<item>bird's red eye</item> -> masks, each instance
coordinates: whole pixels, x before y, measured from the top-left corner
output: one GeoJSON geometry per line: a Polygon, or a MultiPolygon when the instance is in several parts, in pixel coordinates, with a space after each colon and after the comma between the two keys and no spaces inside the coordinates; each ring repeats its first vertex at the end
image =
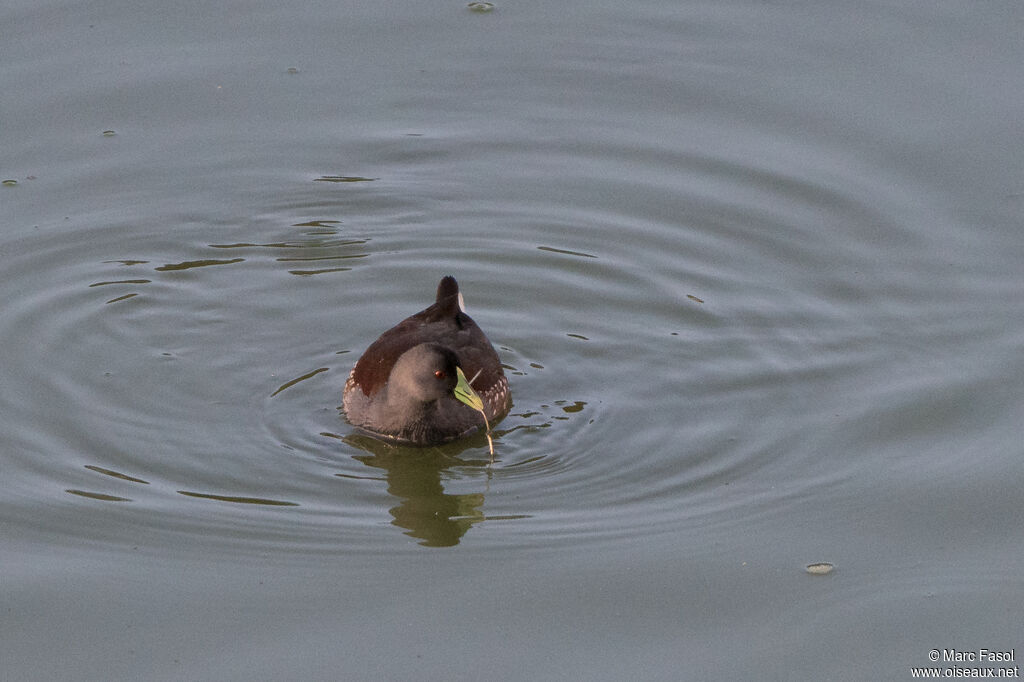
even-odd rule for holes
{"type": "Polygon", "coordinates": [[[441,379],[445,378],[445,372],[442,370],[436,370],[434,374],[436,378],[441,379]]]}

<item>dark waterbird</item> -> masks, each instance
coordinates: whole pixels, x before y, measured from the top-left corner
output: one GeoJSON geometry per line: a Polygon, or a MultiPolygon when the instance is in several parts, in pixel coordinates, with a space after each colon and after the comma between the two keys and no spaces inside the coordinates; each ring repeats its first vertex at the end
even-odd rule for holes
{"type": "Polygon", "coordinates": [[[511,405],[509,386],[496,352],[484,333],[465,312],[455,277],[446,276],[439,283],[434,304],[402,321],[382,334],[365,352],[353,368],[344,388],[343,407],[348,419],[354,426],[388,440],[417,445],[435,445],[468,435],[504,416],[511,405]]]}

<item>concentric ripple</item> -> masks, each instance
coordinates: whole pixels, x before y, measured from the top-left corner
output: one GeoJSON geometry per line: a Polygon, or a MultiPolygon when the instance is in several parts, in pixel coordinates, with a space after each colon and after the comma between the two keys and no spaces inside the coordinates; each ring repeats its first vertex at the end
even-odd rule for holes
{"type": "MultiPolygon", "coordinates": [[[[295,179],[285,198],[244,219],[219,216],[211,226],[194,216],[164,215],[147,226],[98,219],[72,233],[54,229],[7,244],[9,304],[0,335],[10,357],[2,406],[15,424],[8,474],[24,504],[8,511],[20,523],[69,542],[148,543],[155,552],[182,543],[244,553],[327,553],[480,543],[506,547],[591,542],[760,514],[765,506],[819,494],[855,468],[822,464],[819,435],[852,414],[856,429],[906,397],[878,388],[896,376],[911,384],[924,379],[935,361],[913,357],[922,334],[962,335],[971,309],[981,292],[921,290],[916,274],[942,262],[888,179],[855,167],[763,168],[739,159],[712,158],[679,148],[642,149],[614,139],[561,185],[577,187],[570,203],[543,182],[544,174],[526,175],[471,202],[473,177],[454,174],[443,184],[429,182],[440,160],[472,148],[479,158],[517,153],[469,134],[448,138],[444,154],[431,142],[411,137],[367,175],[325,172],[295,179]],[[514,408],[495,428],[496,457],[490,462],[483,438],[425,451],[390,447],[354,433],[338,411],[343,381],[358,355],[382,330],[428,303],[438,277],[451,272],[460,279],[469,309],[496,345],[512,384],[514,408]],[[881,254],[874,244],[881,234],[907,248],[881,254]],[[621,211],[618,193],[633,192],[629,205],[643,210],[621,211]]],[[[572,149],[553,146],[547,158],[568,159],[572,149]]]]}

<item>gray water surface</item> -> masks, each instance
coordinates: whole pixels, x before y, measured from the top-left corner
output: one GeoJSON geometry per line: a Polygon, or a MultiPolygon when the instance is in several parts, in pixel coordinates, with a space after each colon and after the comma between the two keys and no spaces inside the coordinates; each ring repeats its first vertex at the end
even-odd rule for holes
{"type": "Polygon", "coordinates": [[[1023,650],[1022,382],[1024,378],[1024,175],[1019,144],[1024,103],[1024,11],[1018,3],[684,3],[500,3],[484,14],[457,3],[13,3],[0,10],[0,177],[0,439],[3,596],[0,664],[9,679],[908,679],[932,649],[1023,650]],[[458,277],[470,312],[496,346],[512,383],[514,409],[496,428],[493,464],[483,437],[429,450],[389,447],[355,433],[339,410],[343,381],[360,353],[386,328],[430,303],[441,275],[458,277]],[[826,561],[837,567],[830,575],[808,575],[806,565],[826,561]]]}

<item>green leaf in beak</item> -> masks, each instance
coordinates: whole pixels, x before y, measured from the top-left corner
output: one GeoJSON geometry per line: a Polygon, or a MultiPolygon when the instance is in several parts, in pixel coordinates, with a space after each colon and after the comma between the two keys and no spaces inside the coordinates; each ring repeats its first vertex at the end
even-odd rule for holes
{"type": "Polygon", "coordinates": [[[461,367],[457,367],[458,382],[453,391],[456,398],[463,403],[478,411],[483,411],[483,401],[470,385],[461,367]]]}
{"type": "Polygon", "coordinates": [[[491,459],[491,463],[493,463],[494,453],[493,441],[491,435],[489,424],[484,409],[483,401],[471,386],[464,373],[461,367],[457,367],[457,373],[458,381],[456,386],[453,391],[456,398],[461,402],[480,412],[485,426],[485,431],[488,442],[491,459]]]}

